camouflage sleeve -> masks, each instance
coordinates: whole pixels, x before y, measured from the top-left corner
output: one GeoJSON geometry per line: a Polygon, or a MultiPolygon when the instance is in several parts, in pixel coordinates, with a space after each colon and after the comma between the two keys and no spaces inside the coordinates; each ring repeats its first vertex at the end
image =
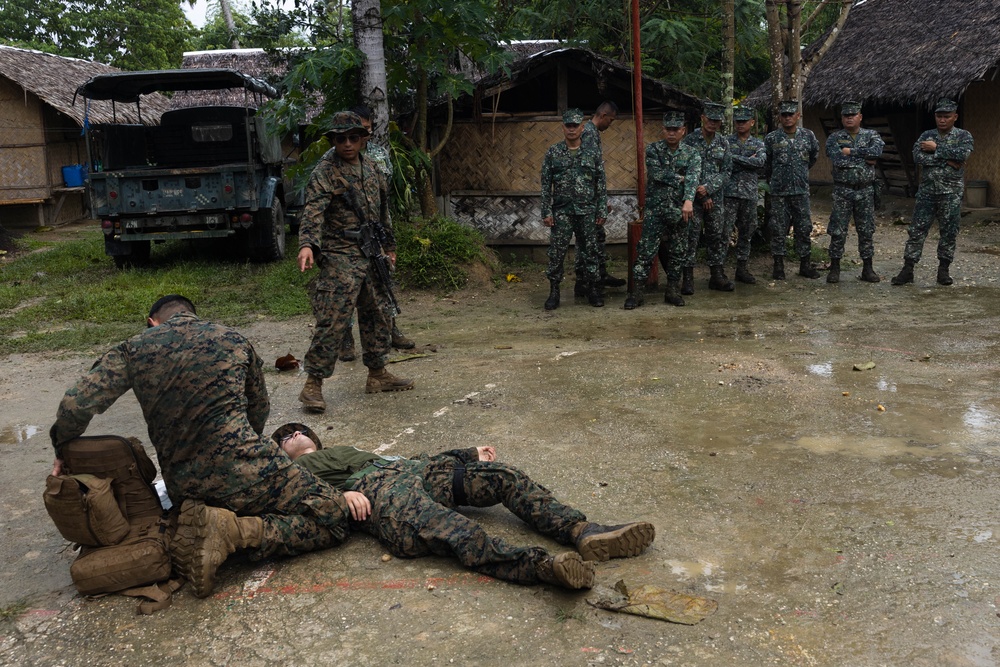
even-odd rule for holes
{"type": "Polygon", "coordinates": [[[879,133],[875,131],[870,131],[866,134],[868,141],[857,147],[852,151],[852,155],[866,159],[875,159],[881,157],[884,147],[884,141],[879,133]]]}
{"type": "Polygon", "coordinates": [[[325,155],[313,170],[305,192],[305,203],[300,216],[299,243],[299,248],[310,247],[317,251],[321,248],[322,234],[321,232],[325,213],[332,201],[334,194],[334,187],[329,177],[328,162],[325,155]]]}
{"type": "Polygon", "coordinates": [[[815,135],[812,131],[808,131],[809,155],[809,160],[808,164],[809,168],[812,168],[818,160],[819,150],[819,144],[815,135]]]}
{"type": "Polygon", "coordinates": [[[827,139],[825,146],[825,152],[827,156],[831,161],[834,167],[843,167],[848,166],[846,163],[846,157],[841,153],[842,145],[841,146],[842,137],[839,132],[833,132],[827,139]]]}
{"type": "Polygon", "coordinates": [[[255,432],[259,435],[263,433],[270,410],[269,396],[263,371],[263,363],[251,344],[247,342],[249,353],[249,367],[247,373],[245,388],[245,393],[247,401],[247,415],[249,423],[255,432]]]}
{"type": "Polygon", "coordinates": [[[541,215],[543,219],[551,216],[553,200],[552,191],[552,180],[551,169],[552,149],[550,148],[547,152],[543,161],[541,172],[541,215]]]}
{"type": "Polygon", "coordinates": [[[770,183],[773,167],[773,142],[769,133],[764,139],[765,149],[765,172],[764,176],[770,183]]]}
{"type": "Polygon", "coordinates": [[[721,183],[719,189],[715,192],[720,193],[724,192],[724,191],[732,177],[733,165],[733,156],[731,147],[727,146],[720,174],[721,178],[721,183]]]}
{"type": "Polygon", "coordinates": [[[921,142],[932,139],[936,131],[926,131],[920,135],[913,146],[912,152],[914,163],[920,165],[924,165],[933,164],[937,159],[936,152],[932,153],[921,150],[920,146],[921,142]]]}
{"type": "Polygon", "coordinates": [[[108,352],[72,387],[65,394],[58,408],[55,422],[50,430],[51,441],[58,457],[61,445],[85,432],[91,420],[95,415],[104,413],[116,400],[131,388],[131,379],[128,366],[127,342],[121,344],[108,352]]]}
{"type": "Polygon", "coordinates": [[[968,159],[974,148],[974,143],[972,135],[967,131],[956,128],[953,132],[955,136],[942,144],[939,144],[936,153],[940,159],[964,162],[968,159]]]}
{"type": "Polygon", "coordinates": [[[697,151],[692,150],[690,159],[685,173],[683,201],[694,201],[697,187],[700,183],[702,166],[701,157],[697,151]]]}
{"type": "Polygon", "coordinates": [[[596,182],[595,186],[597,211],[596,218],[605,218],[607,214],[607,192],[606,175],[604,165],[603,156],[595,151],[594,156],[596,171],[596,182]]]}
{"type": "Polygon", "coordinates": [[[731,151],[732,157],[734,163],[742,166],[757,169],[764,167],[767,161],[766,156],[766,152],[763,142],[750,144],[754,141],[751,137],[744,146],[744,150],[753,150],[748,154],[743,154],[736,151],[731,151]]]}

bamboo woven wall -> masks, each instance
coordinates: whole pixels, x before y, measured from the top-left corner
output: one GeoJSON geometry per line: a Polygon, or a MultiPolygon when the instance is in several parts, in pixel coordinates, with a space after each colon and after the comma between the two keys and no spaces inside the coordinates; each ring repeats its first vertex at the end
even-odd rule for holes
{"type": "Polygon", "coordinates": [[[0,203],[11,203],[24,200],[39,200],[49,195],[46,169],[45,138],[40,101],[37,97],[5,79],[0,78],[0,153],[0,203]]]}
{"type": "Polygon", "coordinates": [[[965,94],[964,101],[963,116],[959,121],[960,125],[973,134],[975,149],[968,162],[966,170],[966,180],[984,180],[989,182],[987,206],[1000,206],[1000,130],[996,119],[997,111],[1000,106],[1000,81],[994,80],[986,82],[977,82],[970,85],[965,94]]]}

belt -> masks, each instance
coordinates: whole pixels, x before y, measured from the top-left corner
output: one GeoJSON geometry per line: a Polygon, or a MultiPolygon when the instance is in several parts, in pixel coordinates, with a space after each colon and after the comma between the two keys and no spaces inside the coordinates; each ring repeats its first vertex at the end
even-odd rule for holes
{"type": "Polygon", "coordinates": [[[453,470],[453,501],[456,506],[461,506],[468,505],[468,500],[464,486],[464,475],[466,471],[466,467],[456,465],[453,470]]]}
{"type": "Polygon", "coordinates": [[[836,182],[833,184],[837,187],[842,187],[854,190],[862,190],[872,186],[874,182],[870,182],[861,184],[852,184],[841,182],[836,182]]]}

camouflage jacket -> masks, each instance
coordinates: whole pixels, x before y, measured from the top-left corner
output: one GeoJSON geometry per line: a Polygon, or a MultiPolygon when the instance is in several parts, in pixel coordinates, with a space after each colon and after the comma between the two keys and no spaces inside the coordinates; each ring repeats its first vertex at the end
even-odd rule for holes
{"type": "Polygon", "coordinates": [[[745,142],[741,142],[737,134],[727,137],[733,164],[732,174],[725,191],[725,197],[729,197],[754,200],[758,200],[758,182],[766,162],[766,152],[764,142],[759,137],[749,136],[745,142]]]}
{"type": "Polygon", "coordinates": [[[541,170],[541,212],[543,218],[551,216],[555,212],[578,215],[588,215],[603,214],[606,210],[607,202],[606,181],[602,157],[591,149],[582,146],[575,150],[570,150],[564,140],[551,146],[546,153],[541,170]]]}
{"type": "Polygon", "coordinates": [[[387,185],[385,179],[372,160],[361,154],[359,166],[345,163],[331,148],[317,163],[311,175],[305,194],[305,204],[300,217],[299,248],[309,247],[324,254],[344,255],[360,259],[362,255],[358,241],[344,238],[343,231],[359,229],[361,222],[350,202],[354,201],[368,221],[382,224],[389,239],[384,251],[395,251],[395,245],[388,209],[387,185]]]}
{"type": "Polygon", "coordinates": [[[782,127],[766,135],[764,141],[767,159],[767,174],[771,194],[778,196],[803,195],[809,193],[809,179],[808,170],[817,162],[819,151],[819,144],[813,132],[804,128],[798,128],[793,136],[789,136],[782,127]]]}
{"type": "Polygon", "coordinates": [[[913,146],[913,161],[922,168],[919,194],[962,194],[964,189],[964,165],[974,148],[974,139],[969,131],[953,127],[949,133],[941,135],[937,129],[924,131],[913,146]],[[937,149],[931,153],[920,150],[920,142],[929,140],[937,143],[937,149]],[[956,169],[947,164],[948,160],[962,162],[961,168],[956,169]]]}
{"type": "Polygon", "coordinates": [[[877,131],[861,128],[853,138],[845,129],[834,131],[826,141],[825,150],[832,163],[833,179],[835,183],[855,186],[871,184],[875,179],[875,166],[867,163],[867,160],[877,159],[883,152],[884,142],[877,131]],[[842,152],[842,148],[851,148],[851,154],[845,156],[842,152]]]}
{"type": "Polygon", "coordinates": [[[710,144],[706,143],[701,128],[697,128],[694,132],[683,139],[683,143],[693,148],[699,153],[701,160],[701,173],[699,185],[705,186],[709,198],[720,198],[724,196],[725,189],[731,176],[733,165],[728,143],[724,136],[717,133],[710,144]]]}
{"type": "Polygon", "coordinates": [[[590,120],[584,125],[584,129],[581,135],[581,146],[586,149],[595,151],[597,154],[602,156],[603,152],[601,134],[592,121],[590,120]]]}
{"type": "Polygon", "coordinates": [[[696,189],[700,181],[701,167],[701,156],[695,148],[682,143],[672,152],[664,139],[647,145],[645,159],[647,183],[647,208],[660,210],[674,207],[679,210],[684,201],[694,201],[696,189]]]}
{"type": "Polygon", "coordinates": [[[203,320],[188,312],[180,312],[158,326],[149,328],[105,353],[83,377],[67,391],[58,408],[56,421],[50,432],[57,457],[62,444],[84,433],[93,416],[104,413],[117,399],[131,389],[141,407],[169,494],[174,499],[192,498],[216,501],[251,487],[292,463],[271,439],[260,437],[270,410],[262,363],[249,341],[233,329],[203,320]]]}
{"type": "Polygon", "coordinates": [[[387,183],[391,182],[393,171],[389,150],[377,143],[369,142],[366,147],[363,155],[368,159],[375,164],[384,177],[387,183]]]}

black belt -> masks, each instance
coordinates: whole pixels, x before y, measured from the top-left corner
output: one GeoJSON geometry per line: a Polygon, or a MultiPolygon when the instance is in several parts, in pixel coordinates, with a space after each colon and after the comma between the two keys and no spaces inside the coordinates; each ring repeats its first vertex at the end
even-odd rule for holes
{"type": "Polygon", "coordinates": [[[873,182],[866,183],[862,184],[851,184],[840,182],[835,181],[834,185],[838,187],[843,187],[854,190],[862,190],[872,186],[873,182]]]}
{"type": "Polygon", "coordinates": [[[453,501],[456,506],[463,506],[468,505],[468,500],[464,486],[464,475],[467,469],[463,466],[456,466],[453,470],[453,501]]]}

